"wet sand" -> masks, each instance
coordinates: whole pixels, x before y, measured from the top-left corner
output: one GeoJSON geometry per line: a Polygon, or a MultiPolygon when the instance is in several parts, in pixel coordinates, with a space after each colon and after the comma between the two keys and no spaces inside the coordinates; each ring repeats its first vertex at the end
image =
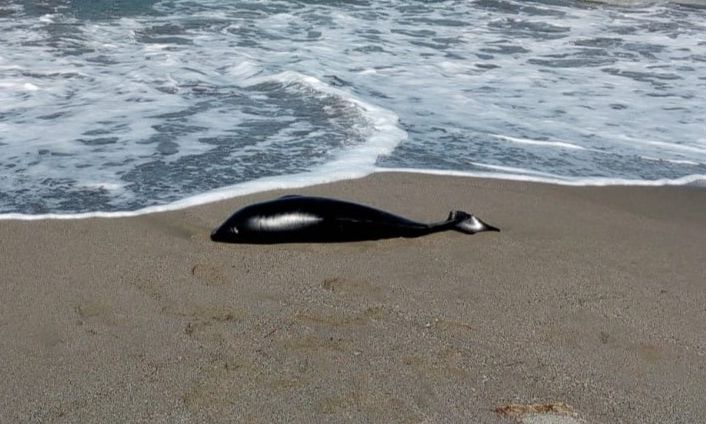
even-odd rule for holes
{"type": "Polygon", "coordinates": [[[286,194],[269,192],[168,213],[129,218],[62,221],[0,221],[0,422],[247,422],[336,422],[487,423],[528,422],[647,423],[706,422],[706,192],[695,188],[575,188],[529,183],[410,174],[384,173],[362,179],[300,189],[297,193],[331,196],[368,204],[423,221],[439,221],[453,209],[468,210],[503,231],[471,236],[449,231],[421,238],[321,245],[309,244],[259,246],[217,244],[208,240],[209,231],[242,205],[286,194]],[[555,405],[568,419],[510,413],[510,405],[555,405]]]}

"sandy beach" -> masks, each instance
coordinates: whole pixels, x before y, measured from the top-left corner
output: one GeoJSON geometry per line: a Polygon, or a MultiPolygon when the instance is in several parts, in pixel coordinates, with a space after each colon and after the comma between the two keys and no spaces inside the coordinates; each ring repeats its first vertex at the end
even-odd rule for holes
{"type": "Polygon", "coordinates": [[[296,193],[335,197],[364,203],[422,221],[439,221],[454,209],[467,210],[503,230],[499,233],[463,234],[451,231],[420,238],[334,244],[232,245],[210,242],[209,233],[235,210],[247,204],[293,192],[267,192],[168,213],[116,219],[0,221],[0,423],[210,422],[214,423],[337,422],[471,423],[552,422],[619,423],[694,423],[706,421],[706,190],[686,187],[568,187],[531,183],[413,174],[382,173],[362,179],[299,189],[296,193]],[[565,404],[564,418],[502,413],[504,406],[512,405],[565,404]]]}

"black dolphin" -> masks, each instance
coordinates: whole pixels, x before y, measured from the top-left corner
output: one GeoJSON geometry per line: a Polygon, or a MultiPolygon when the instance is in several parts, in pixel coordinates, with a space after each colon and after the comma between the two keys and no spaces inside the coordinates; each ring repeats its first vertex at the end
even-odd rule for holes
{"type": "Polygon", "coordinates": [[[250,205],[236,212],[211,234],[211,240],[219,242],[264,244],[306,242],[334,242],[372,240],[401,237],[417,237],[441,231],[454,230],[469,234],[485,231],[500,231],[470,214],[460,211],[452,211],[446,221],[430,224],[420,223],[386,212],[362,205],[328,198],[297,196],[286,196],[271,201],[250,205]]]}

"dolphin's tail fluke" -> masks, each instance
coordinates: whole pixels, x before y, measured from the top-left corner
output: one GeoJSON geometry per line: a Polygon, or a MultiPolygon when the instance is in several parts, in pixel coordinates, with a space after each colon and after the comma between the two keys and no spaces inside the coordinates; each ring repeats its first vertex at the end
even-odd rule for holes
{"type": "Polygon", "coordinates": [[[449,216],[449,220],[455,223],[452,229],[468,234],[473,234],[485,231],[499,231],[501,230],[482,221],[473,215],[462,211],[452,211],[449,216]]]}

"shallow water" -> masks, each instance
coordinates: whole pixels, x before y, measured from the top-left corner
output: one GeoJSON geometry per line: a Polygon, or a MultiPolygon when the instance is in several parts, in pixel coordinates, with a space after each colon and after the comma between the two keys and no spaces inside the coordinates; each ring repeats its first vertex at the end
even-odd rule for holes
{"type": "Polygon", "coordinates": [[[634,183],[683,184],[706,179],[706,9],[667,3],[631,3],[630,7],[581,2],[483,0],[431,2],[385,1],[316,2],[312,1],[65,1],[9,1],[0,5],[0,205],[0,213],[30,214],[133,211],[210,193],[197,199],[214,199],[246,191],[308,184],[364,175],[378,168],[431,170],[578,184],[634,183]]]}

